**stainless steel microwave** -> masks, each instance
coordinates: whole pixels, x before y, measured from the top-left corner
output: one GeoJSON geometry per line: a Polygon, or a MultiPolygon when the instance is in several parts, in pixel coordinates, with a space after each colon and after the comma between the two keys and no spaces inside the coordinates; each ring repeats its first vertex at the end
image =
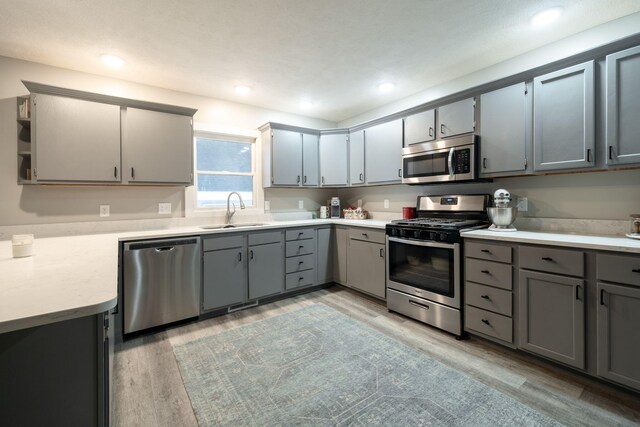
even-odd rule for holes
{"type": "Polygon", "coordinates": [[[478,151],[478,136],[473,133],[459,137],[417,144],[413,144],[403,149],[403,172],[402,183],[411,184],[469,181],[477,179],[477,162],[476,155],[478,151]]]}

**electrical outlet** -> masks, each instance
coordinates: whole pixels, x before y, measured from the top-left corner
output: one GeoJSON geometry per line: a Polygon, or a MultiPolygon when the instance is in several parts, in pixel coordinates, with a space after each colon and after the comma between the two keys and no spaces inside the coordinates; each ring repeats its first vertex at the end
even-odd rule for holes
{"type": "Polygon", "coordinates": [[[264,204],[264,209],[265,211],[269,211],[270,209],[270,201],[265,201],[264,204]]]}
{"type": "Polygon", "coordinates": [[[387,209],[389,208],[389,200],[385,199],[384,202],[384,208],[387,209]]]}
{"type": "Polygon", "coordinates": [[[100,209],[99,214],[100,217],[109,217],[110,215],[110,205],[100,205],[100,209]]]}
{"type": "Polygon", "coordinates": [[[158,214],[171,214],[171,203],[159,203],[158,206],[158,214]]]}
{"type": "Polygon", "coordinates": [[[517,207],[518,211],[523,212],[529,211],[528,210],[528,198],[524,197],[522,197],[517,199],[517,207]]]}
{"type": "Polygon", "coordinates": [[[299,200],[298,203],[298,207],[299,209],[303,209],[304,207],[304,202],[303,200],[299,200]]]}

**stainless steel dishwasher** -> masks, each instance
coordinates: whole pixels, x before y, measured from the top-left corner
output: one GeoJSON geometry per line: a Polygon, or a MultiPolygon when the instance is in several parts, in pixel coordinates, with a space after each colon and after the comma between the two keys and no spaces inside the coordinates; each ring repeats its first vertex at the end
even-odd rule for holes
{"type": "Polygon", "coordinates": [[[169,239],[124,243],[123,266],[124,272],[123,277],[124,333],[126,334],[169,323],[198,316],[200,303],[201,262],[200,237],[188,237],[186,238],[169,239]]]}

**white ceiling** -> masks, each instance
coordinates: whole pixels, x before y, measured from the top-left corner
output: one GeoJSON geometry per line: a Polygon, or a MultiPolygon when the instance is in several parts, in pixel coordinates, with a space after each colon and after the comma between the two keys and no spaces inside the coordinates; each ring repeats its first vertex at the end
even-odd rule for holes
{"type": "Polygon", "coordinates": [[[22,59],[181,91],[330,120],[336,122],[346,119],[611,20],[640,11],[640,0],[256,0],[0,0],[0,55],[22,59]],[[563,6],[564,12],[559,21],[544,29],[534,29],[528,24],[532,14],[551,6],[563,6]],[[105,52],[117,55],[127,61],[124,69],[116,71],[105,68],[98,57],[105,52]],[[386,94],[378,93],[376,85],[385,81],[395,82],[396,90],[386,94]],[[233,88],[239,84],[251,86],[254,92],[247,96],[236,95],[233,88]],[[305,98],[315,103],[310,109],[302,110],[299,104],[305,98]]]}

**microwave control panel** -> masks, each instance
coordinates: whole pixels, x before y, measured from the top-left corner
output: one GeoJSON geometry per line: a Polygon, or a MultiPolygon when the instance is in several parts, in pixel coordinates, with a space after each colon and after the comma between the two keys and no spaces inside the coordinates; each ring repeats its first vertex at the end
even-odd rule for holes
{"type": "Polygon", "coordinates": [[[471,172],[471,160],[470,149],[462,149],[455,152],[456,156],[455,169],[454,173],[459,174],[463,174],[471,172]]]}

